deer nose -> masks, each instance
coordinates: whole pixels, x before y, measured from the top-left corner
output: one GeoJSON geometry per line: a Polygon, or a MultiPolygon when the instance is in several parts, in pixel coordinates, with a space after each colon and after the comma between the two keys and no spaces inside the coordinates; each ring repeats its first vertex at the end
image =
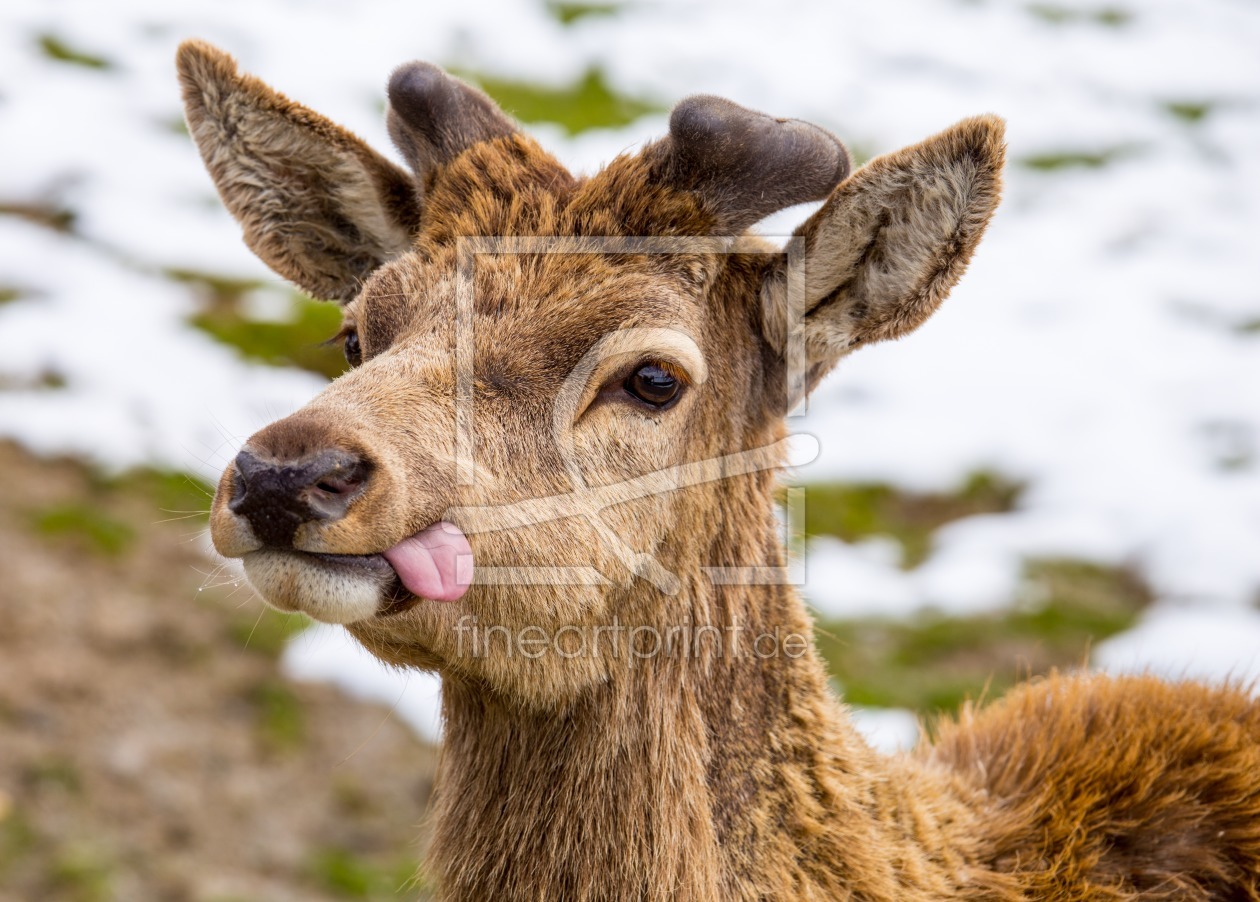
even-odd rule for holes
{"type": "Polygon", "coordinates": [[[344,516],[351,501],[361,493],[370,476],[371,465],[357,454],[341,449],[327,449],[295,459],[274,460],[261,458],[249,450],[242,450],[235,459],[234,493],[228,504],[229,509],[248,521],[256,537],[265,547],[291,549],[297,528],[306,523],[319,520],[336,520],[344,516]]]}

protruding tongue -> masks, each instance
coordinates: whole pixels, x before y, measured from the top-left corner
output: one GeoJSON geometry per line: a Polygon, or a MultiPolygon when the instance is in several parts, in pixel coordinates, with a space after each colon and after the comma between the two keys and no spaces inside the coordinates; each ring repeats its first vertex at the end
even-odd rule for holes
{"type": "Polygon", "coordinates": [[[466,537],[458,527],[443,521],[434,524],[401,542],[383,554],[408,590],[421,598],[439,601],[454,601],[463,595],[473,580],[473,559],[470,545],[466,537]]]}

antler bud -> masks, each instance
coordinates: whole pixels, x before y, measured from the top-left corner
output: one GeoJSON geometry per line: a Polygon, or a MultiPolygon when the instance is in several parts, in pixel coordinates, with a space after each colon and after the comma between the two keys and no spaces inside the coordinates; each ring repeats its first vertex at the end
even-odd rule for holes
{"type": "Polygon", "coordinates": [[[432,168],[447,162],[476,143],[514,133],[517,127],[485,94],[430,63],[413,62],[402,65],[393,72],[388,85],[389,110],[387,125],[391,138],[418,176],[422,177],[432,168]]]}
{"type": "Polygon", "coordinates": [[[778,119],[715,96],[699,95],[683,99],[670,116],[670,135],[656,146],[663,157],[663,177],[678,187],[698,193],[726,229],[739,230],[776,211],[792,205],[825,198],[851,172],[849,153],[840,141],[824,129],[801,120],[778,119]]]}

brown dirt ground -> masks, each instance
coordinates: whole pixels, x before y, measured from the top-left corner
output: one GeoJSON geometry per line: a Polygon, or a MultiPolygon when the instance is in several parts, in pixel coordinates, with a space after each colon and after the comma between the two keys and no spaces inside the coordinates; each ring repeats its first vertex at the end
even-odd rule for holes
{"type": "Polygon", "coordinates": [[[37,459],[11,445],[0,444],[0,863],[0,900],[291,900],[415,898],[424,890],[406,879],[416,865],[437,754],[382,707],[349,699],[330,687],[291,683],[277,669],[278,641],[246,644],[243,639],[261,612],[261,604],[230,588],[197,592],[211,566],[201,550],[202,519],[159,523],[166,515],[144,491],[108,487],[80,463],[37,459]],[[48,511],[79,511],[58,521],[48,511]]]}

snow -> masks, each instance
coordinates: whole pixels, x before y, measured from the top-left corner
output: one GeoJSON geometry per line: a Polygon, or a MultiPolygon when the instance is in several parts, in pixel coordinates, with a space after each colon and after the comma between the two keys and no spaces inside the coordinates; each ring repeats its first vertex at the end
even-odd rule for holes
{"type": "Polygon", "coordinates": [[[437,741],[441,733],[440,681],[436,674],[387,666],[371,655],[341,627],[325,624],[315,624],[291,639],[282,655],[282,667],[289,676],[300,681],[328,683],[335,685],[353,697],[382,704],[422,737],[437,741]]]}
{"type": "Polygon", "coordinates": [[[1228,606],[1197,605],[1193,607],[1168,603],[1152,608],[1134,629],[1101,643],[1094,652],[1093,661],[1103,671],[1118,674],[1150,673],[1172,680],[1195,679],[1213,682],[1233,681],[1250,684],[1260,679],[1260,659],[1255,652],[1260,646],[1260,622],[1253,613],[1228,606]]]}
{"type": "Polygon", "coordinates": [[[918,718],[912,712],[902,709],[859,707],[849,707],[849,713],[854,725],[872,747],[881,752],[890,753],[907,750],[913,747],[920,735],[920,726],[918,718]]]}
{"type": "MultiPolygon", "coordinates": [[[[1028,484],[1017,511],[958,522],[940,531],[930,560],[906,573],[886,543],[818,541],[809,549],[807,596],[824,612],[907,614],[927,606],[963,613],[1009,601],[1024,558],[1068,556],[1137,566],[1161,600],[1137,630],[1098,647],[1099,665],[1216,675],[1215,661],[1243,671],[1260,659],[1260,335],[1239,327],[1260,321],[1260,7],[1240,0],[1146,0],[1119,27],[1098,23],[1094,6],[1062,2],[1067,21],[1049,24],[1022,3],[913,1],[862,5],[793,0],[771,8],[745,0],[638,4],[564,28],[538,3],[358,4],[353,16],[329,0],[180,3],[8,0],[0,11],[0,203],[49,201],[75,212],[80,238],[0,216],[0,286],[21,288],[26,297],[0,306],[0,384],[23,385],[49,371],[66,377],[64,390],[9,388],[0,393],[0,431],[44,452],[74,451],[114,468],[149,461],[213,477],[245,436],[312,397],[322,382],[306,373],[250,364],[187,325],[190,291],[160,275],[172,267],[278,282],[246,251],[187,138],[171,126],[181,114],[171,59],[181,38],[201,36],[236,53],[244,67],[387,149],[380,105],[390,66],[414,58],[561,86],[597,64],[619,90],[669,103],[688,93],[715,92],[761,109],[824,123],[864,154],[896,149],[972,114],[991,110],[1008,117],[1011,160],[1006,200],[965,279],[930,325],[897,343],[869,348],[845,361],[791,426],[818,439],[818,458],[797,468],[797,479],[881,480],[912,489],[947,489],[982,468],[1028,484]],[[114,63],[103,71],[51,61],[37,47],[44,33],[114,63]],[[1063,153],[1114,153],[1108,165],[1038,171],[1020,161],[1063,153]],[[1167,111],[1175,102],[1210,104],[1202,122],[1186,122],[1167,111]]],[[[569,137],[551,125],[532,129],[565,161],[585,171],[665,130],[665,115],[651,115],[627,127],[569,137]]],[[[762,224],[769,234],[785,233],[809,211],[798,207],[762,224]]]]}

